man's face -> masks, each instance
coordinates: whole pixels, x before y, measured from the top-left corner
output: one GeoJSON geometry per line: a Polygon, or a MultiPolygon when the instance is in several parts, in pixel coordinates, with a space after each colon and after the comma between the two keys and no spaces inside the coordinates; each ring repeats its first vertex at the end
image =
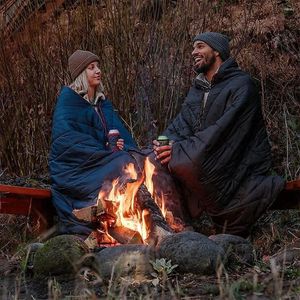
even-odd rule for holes
{"type": "Polygon", "coordinates": [[[195,41],[194,45],[193,46],[194,50],[192,51],[192,55],[194,59],[194,68],[197,73],[203,73],[205,74],[214,64],[216,60],[217,52],[215,51],[209,46],[205,43],[201,41],[195,41]]]}

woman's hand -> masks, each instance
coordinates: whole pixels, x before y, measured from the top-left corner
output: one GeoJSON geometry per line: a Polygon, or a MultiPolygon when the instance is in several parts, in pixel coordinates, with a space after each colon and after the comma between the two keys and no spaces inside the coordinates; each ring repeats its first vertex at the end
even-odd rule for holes
{"type": "Polygon", "coordinates": [[[124,148],[124,139],[118,139],[116,145],[119,150],[123,150],[124,148]]]}
{"type": "Polygon", "coordinates": [[[171,145],[160,146],[159,142],[157,140],[153,140],[153,146],[154,152],[156,156],[156,159],[160,160],[161,164],[168,164],[171,158],[172,143],[171,145]]]}

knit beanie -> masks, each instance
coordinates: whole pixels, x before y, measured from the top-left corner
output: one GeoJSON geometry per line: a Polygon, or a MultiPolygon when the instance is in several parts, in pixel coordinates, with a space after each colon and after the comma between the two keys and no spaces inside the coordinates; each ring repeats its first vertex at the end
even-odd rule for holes
{"type": "Polygon", "coordinates": [[[196,35],[193,41],[193,42],[198,41],[202,41],[204,42],[216,51],[219,52],[221,59],[224,61],[228,59],[230,55],[229,40],[228,36],[215,32],[207,32],[196,35]]]}
{"type": "Polygon", "coordinates": [[[99,57],[91,52],[89,51],[79,50],[77,50],[69,57],[68,61],[68,65],[72,80],[75,80],[89,64],[95,61],[100,61],[99,57]]]}

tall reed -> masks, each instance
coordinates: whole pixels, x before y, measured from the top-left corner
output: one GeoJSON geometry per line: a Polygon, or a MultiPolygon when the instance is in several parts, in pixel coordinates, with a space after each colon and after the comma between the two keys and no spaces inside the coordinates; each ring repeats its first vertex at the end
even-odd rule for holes
{"type": "Polygon", "coordinates": [[[242,67],[251,73],[261,87],[262,103],[267,126],[273,146],[275,161],[275,170],[290,179],[298,177],[300,171],[297,163],[300,157],[298,132],[300,127],[296,117],[299,112],[299,105],[297,101],[299,78],[295,77],[298,46],[295,44],[297,30],[290,18],[284,16],[284,11],[278,4],[265,1],[221,1],[163,0],[125,1],[106,0],[102,1],[77,1],[77,5],[69,6],[65,11],[61,8],[46,22],[42,23],[42,13],[36,13],[35,18],[30,18],[22,30],[0,44],[0,103],[1,107],[0,130],[0,169],[19,175],[34,175],[47,172],[47,158],[51,135],[51,119],[56,97],[61,85],[68,84],[70,79],[67,70],[67,58],[76,49],[87,49],[99,54],[107,96],[111,99],[139,144],[146,145],[161,132],[178,112],[194,76],[191,66],[192,36],[201,31],[218,31],[228,34],[232,39],[232,52],[242,67]],[[277,16],[283,18],[284,25],[278,24],[277,16]],[[267,9],[264,16],[260,13],[262,5],[267,9]]]}

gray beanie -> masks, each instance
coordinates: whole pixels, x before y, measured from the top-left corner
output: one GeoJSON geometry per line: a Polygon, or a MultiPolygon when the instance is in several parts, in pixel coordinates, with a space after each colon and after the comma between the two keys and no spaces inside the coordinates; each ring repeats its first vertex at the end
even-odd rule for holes
{"type": "Polygon", "coordinates": [[[69,58],[68,60],[69,72],[70,70],[72,80],[75,80],[89,64],[95,61],[100,61],[99,57],[93,53],[89,51],[80,50],[76,50],[69,58]]]}
{"type": "Polygon", "coordinates": [[[221,59],[224,61],[228,59],[230,55],[229,40],[229,38],[225,35],[215,32],[205,32],[195,36],[193,42],[198,41],[202,41],[204,42],[216,51],[219,52],[221,59]]]}

